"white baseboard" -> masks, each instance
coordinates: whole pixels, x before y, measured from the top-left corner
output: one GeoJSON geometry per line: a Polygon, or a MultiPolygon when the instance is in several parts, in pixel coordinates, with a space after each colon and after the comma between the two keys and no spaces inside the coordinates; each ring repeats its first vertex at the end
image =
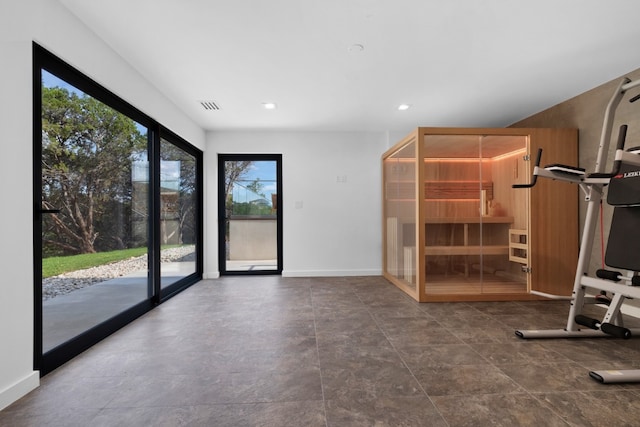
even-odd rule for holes
{"type": "Polygon", "coordinates": [[[378,269],[371,269],[369,270],[283,270],[282,275],[284,277],[329,277],[352,276],[382,276],[382,271],[378,269]]]}
{"type": "Polygon", "coordinates": [[[33,371],[29,375],[4,389],[0,391],[0,411],[39,386],[40,380],[39,371],[33,371]]]}
{"type": "MultiPolygon", "coordinates": [[[[378,269],[372,269],[370,270],[283,270],[282,275],[284,277],[329,277],[352,276],[382,276],[382,271],[378,269]]],[[[208,272],[203,274],[203,279],[216,279],[220,278],[220,272],[208,272]]]]}

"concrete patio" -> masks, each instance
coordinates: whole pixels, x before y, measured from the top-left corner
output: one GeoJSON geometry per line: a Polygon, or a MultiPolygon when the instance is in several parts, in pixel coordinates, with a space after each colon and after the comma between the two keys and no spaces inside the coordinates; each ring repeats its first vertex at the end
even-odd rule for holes
{"type": "MultiPolygon", "coordinates": [[[[140,271],[114,279],[108,280],[62,295],[43,301],[43,351],[46,352],[87,330],[103,322],[138,303],[148,298],[148,288],[147,271],[140,271]]],[[[166,287],[195,271],[195,261],[171,262],[162,264],[161,287],[166,287]]]]}

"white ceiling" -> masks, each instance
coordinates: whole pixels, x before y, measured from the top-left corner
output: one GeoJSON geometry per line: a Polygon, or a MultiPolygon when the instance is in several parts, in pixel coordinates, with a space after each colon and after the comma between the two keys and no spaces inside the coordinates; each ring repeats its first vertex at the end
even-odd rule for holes
{"type": "Polygon", "coordinates": [[[176,0],[58,0],[204,129],[261,129],[406,131],[417,126],[505,126],[640,67],[640,54],[636,43],[640,40],[640,0],[176,0]],[[200,104],[203,100],[216,102],[221,110],[207,112],[200,104]],[[263,102],[276,102],[279,108],[268,112],[262,107],[263,102]],[[397,111],[398,104],[411,104],[408,111],[397,111]],[[357,43],[365,47],[360,53],[349,49],[357,43]]]}

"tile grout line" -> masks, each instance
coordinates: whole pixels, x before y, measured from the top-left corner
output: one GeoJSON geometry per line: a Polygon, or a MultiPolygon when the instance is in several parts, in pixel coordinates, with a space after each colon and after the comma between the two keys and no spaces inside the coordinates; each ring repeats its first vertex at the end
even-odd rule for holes
{"type": "Polygon", "coordinates": [[[378,328],[385,338],[411,376],[418,385],[420,389],[431,403],[433,406],[436,412],[440,417],[446,424],[447,426],[451,426],[431,397],[426,391],[421,383],[417,378],[413,372],[389,338],[387,334],[381,326],[374,314],[371,311],[369,307],[362,299],[357,292],[354,292],[357,297],[366,308],[368,313],[372,318],[377,328],[378,328]]]}
{"type": "Polygon", "coordinates": [[[318,367],[320,379],[322,401],[323,405],[323,410],[325,421],[325,426],[328,427],[329,425],[327,413],[327,403],[325,397],[325,390],[323,377],[322,372],[320,353],[319,348],[317,328],[316,316],[314,300],[313,293],[313,288],[312,284],[309,288],[310,297],[311,301],[311,305],[313,316],[314,334],[316,345],[316,353],[318,361],[318,367]]]}
{"type": "MultiPolygon", "coordinates": [[[[535,395],[536,393],[529,391],[525,386],[521,384],[504,371],[501,367],[489,358],[482,355],[476,351],[473,347],[469,345],[473,351],[480,355],[484,360],[508,378],[513,383],[519,387],[523,392],[519,394],[524,394],[532,398],[532,399],[551,411],[554,414],[563,422],[567,423],[569,425],[567,420],[551,405],[540,399],[535,395]]],[[[494,319],[495,315],[493,314],[487,314],[493,320],[498,321],[498,319],[494,319]]],[[[538,393],[539,394],[543,394],[546,392],[538,393]]],[[[518,305],[522,306],[518,301],[518,305]]],[[[551,350],[557,353],[559,353],[555,351],[551,350]]]]}

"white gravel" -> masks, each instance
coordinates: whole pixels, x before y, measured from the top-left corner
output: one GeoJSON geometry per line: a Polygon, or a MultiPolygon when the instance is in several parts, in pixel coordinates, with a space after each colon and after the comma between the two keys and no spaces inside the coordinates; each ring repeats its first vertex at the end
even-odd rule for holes
{"type": "MultiPolygon", "coordinates": [[[[43,279],[42,284],[42,299],[46,300],[61,295],[67,294],[76,290],[82,288],[111,279],[121,277],[139,271],[147,271],[147,255],[143,255],[125,260],[86,269],[71,272],[43,279]]],[[[195,261],[195,246],[189,245],[179,247],[166,249],[161,251],[161,263],[168,262],[195,261]]]]}

